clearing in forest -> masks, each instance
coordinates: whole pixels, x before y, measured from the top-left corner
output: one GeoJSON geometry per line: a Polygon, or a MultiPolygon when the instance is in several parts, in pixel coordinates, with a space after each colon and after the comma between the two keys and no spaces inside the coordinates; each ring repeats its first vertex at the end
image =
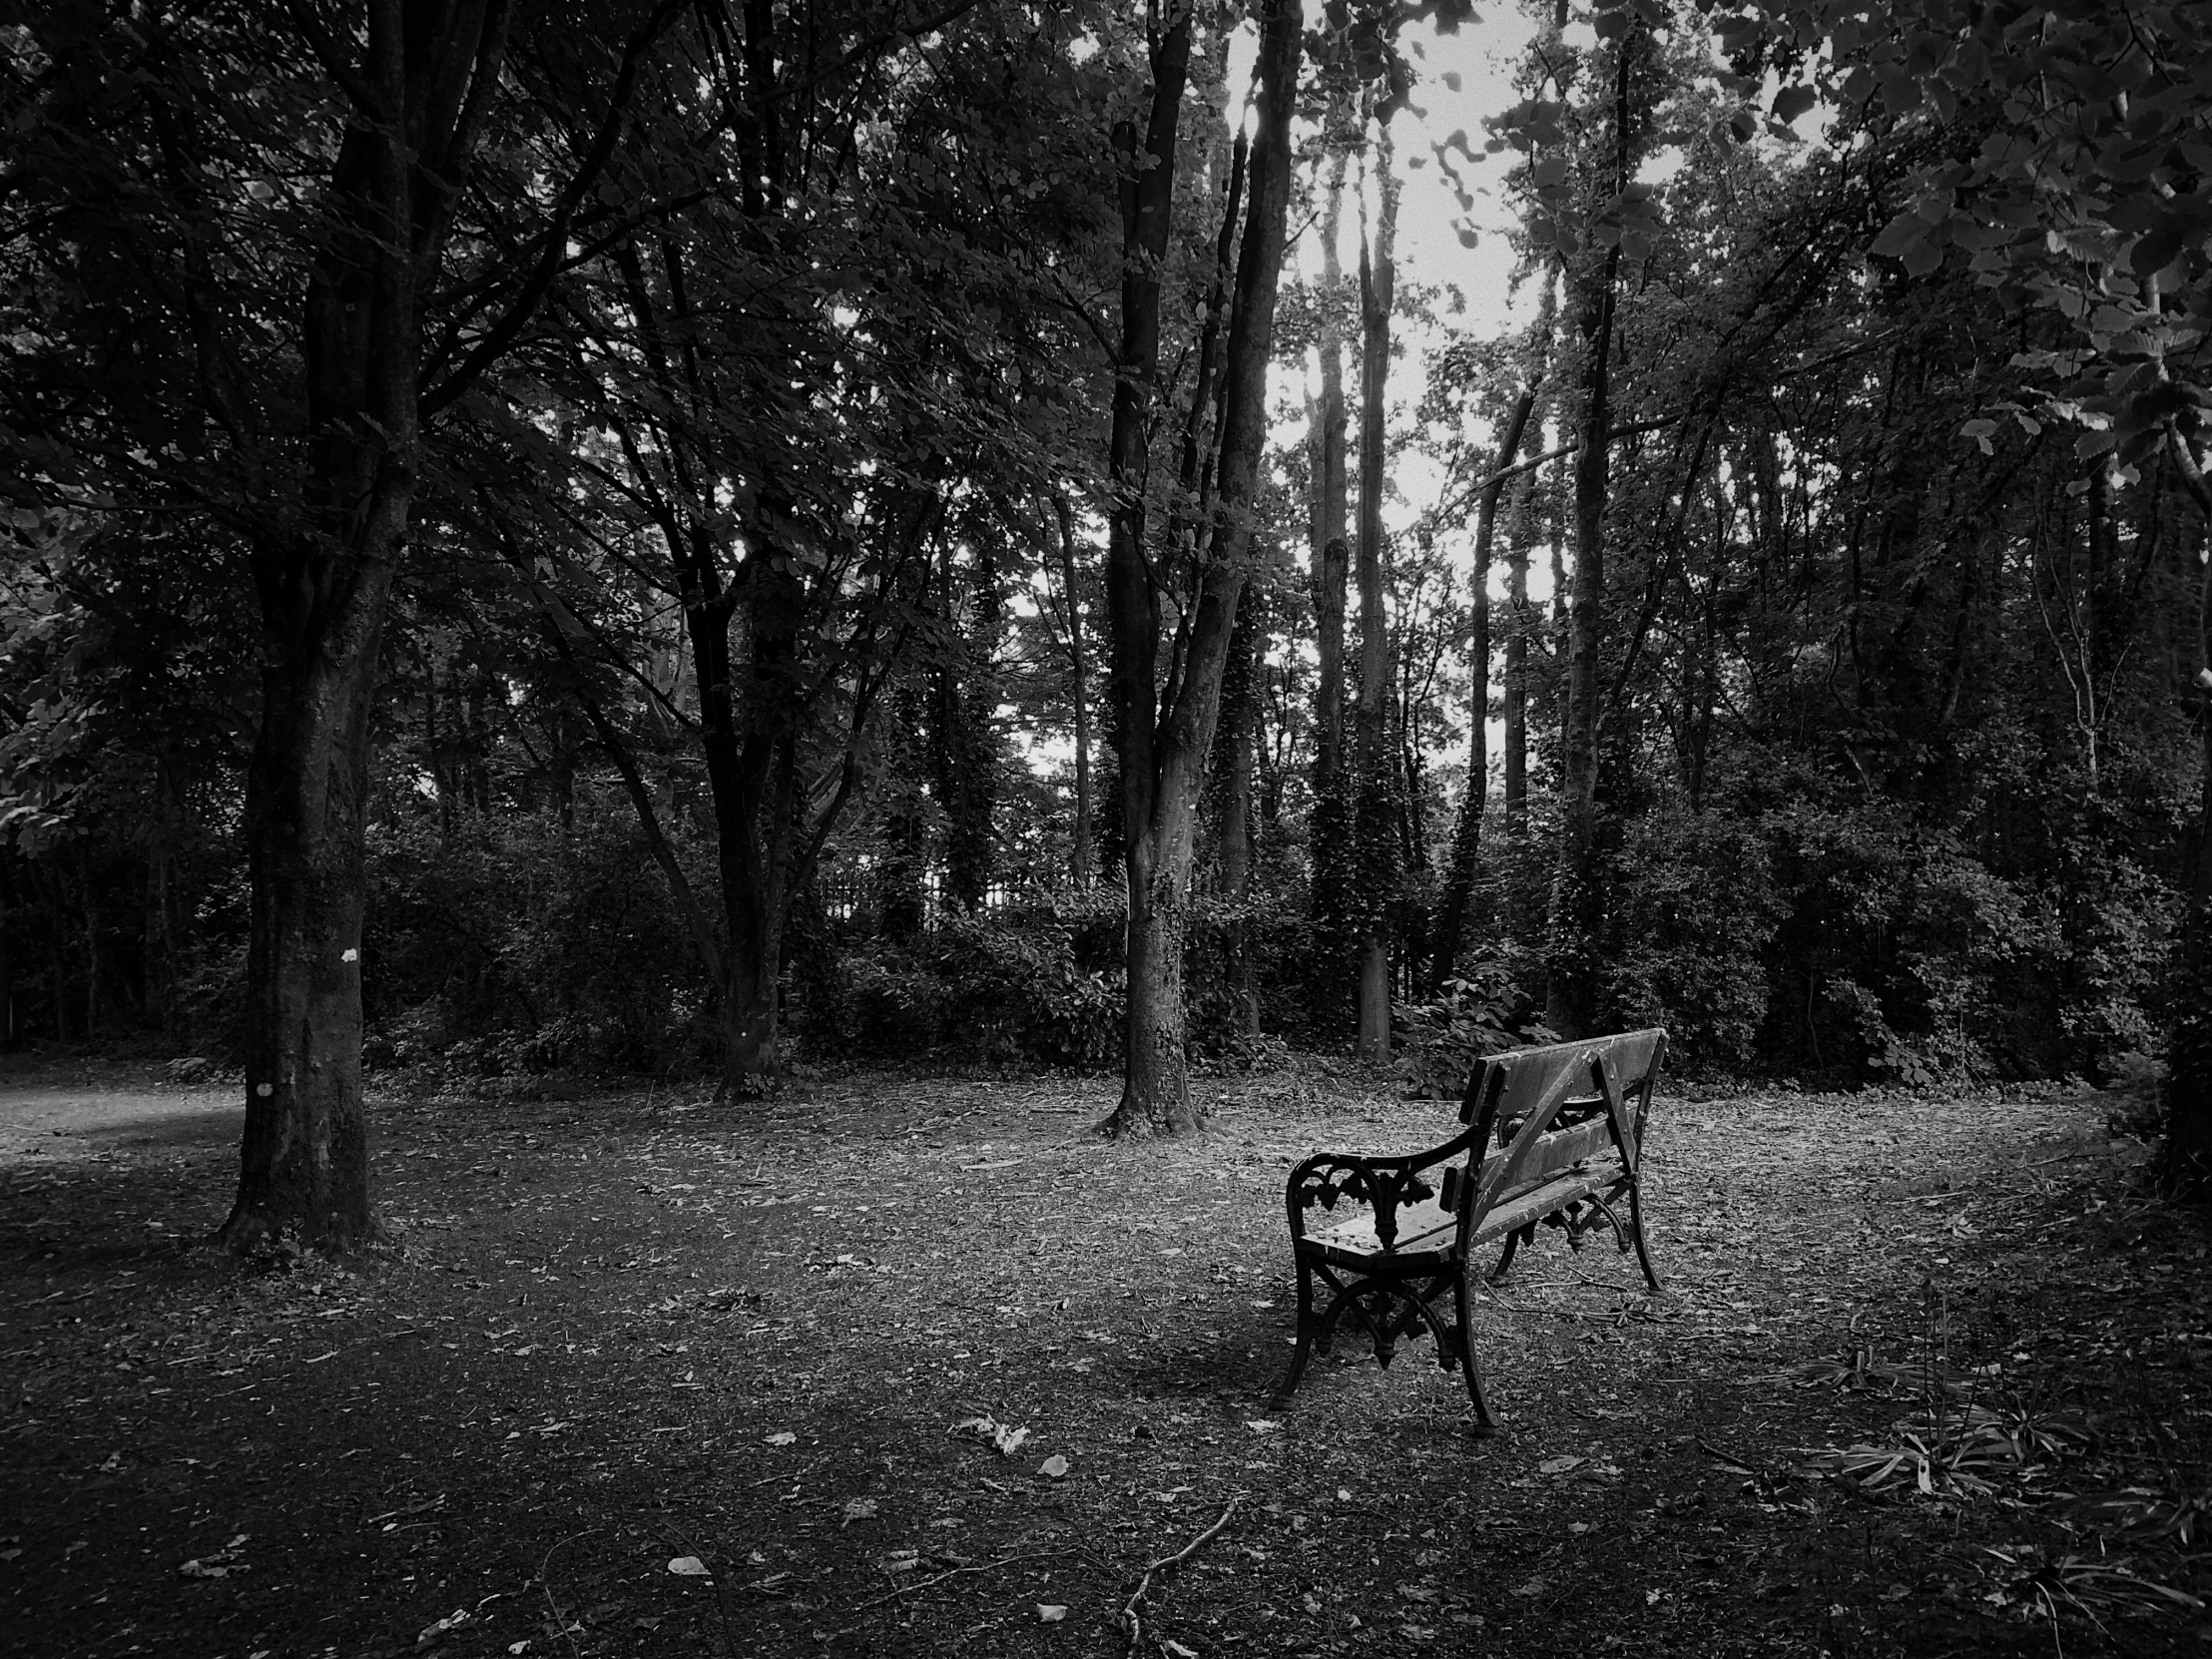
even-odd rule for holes
{"type": "Polygon", "coordinates": [[[2208,1473],[2206,1229],[2140,1196],[2141,1143],[2111,1134],[2106,1096],[1661,1095],[1646,1163],[1661,1300],[1609,1246],[1570,1253],[1548,1232],[1474,1315],[1503,1435],[1471,1439],[1462,1388],[1414,1342],[1383,1375],[1349,1334],[1285,1406],[1269,1397],[1289,1353],[1291,1296],[1281,1183],[1314,1146],[1412,1150],[1451,1112],[1372,1092],[1372,1077],[1309,1063],[1294,1072],[1205,1080],[1217,1127],[1183,1143],[1109,1146],[1087,1133],[1113,1102],[1110,1082],[850,1072],[729,1111],[637,1097],[540,1102],[388,1097],[375,1110],[387,1250],[249,1274],[192,1246],[222,1219],[236,1165],[234,1104],[102,1067],[0,1092],[0,1306],[9,1414],[0,1472],[0,1645],[24,1654],[161,1656],[1121,1654],[1144,1569],[1205,1539],[1135,1604],[1148,1653],[1828,1654],[2201,1651],[2208,1473]]]}

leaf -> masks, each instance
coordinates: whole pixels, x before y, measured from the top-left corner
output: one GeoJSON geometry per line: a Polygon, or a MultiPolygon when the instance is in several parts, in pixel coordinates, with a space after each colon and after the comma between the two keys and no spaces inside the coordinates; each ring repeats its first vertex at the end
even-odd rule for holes
{"type": "Polygon", "coordinates": [[[878,1512],[878,1500],[871,1498],[854,1498],[846,1501],[842,1510],[842,1524],[847,1525],[856,1520],[874,1518],[878,1512]]]}
{"type": "Polygon", "coordinates": [[[1039,1466],[1038,1472],[1046,1477],[1054,1479],[1064,1478],[1069,1472],[1070,1464],[1064,1455],[1054,1454],[1043,1461],[1039,1466]]]}
{"type": "Polygon", "coordinates": [[[673,1575],[689,1577],[711,1577],[711,1571],[699,1557],[686,1555],[673,1558],[667,1563],[667,1571],[673,1575]]]}
{"type": "Polygon", "coordinates": [[[1512,1587],[1508,1593],[1516,1597],[1533,1598],[1542,1595],[1548,1587],[1542,1577],[1533,1577],[1520,1585],[1512,1587]]]}
{"type": "Polygon", "coordinates": [[[1772,107],[1775,119],[1787,123],[1792,122],[1812,108],[1817,101],[1817,94],[1810,86],[1783,87],[1777,94],[1772,107]]]}
{"type": "Polygon", "coordinates": [[[1248,1429],[1257,1433],[1263,1433],[1280,1429],[1282,1425],[1280,1421],[1271,1419],[1247,1419],[1245,1425],[1248,1429]]]}
{"type": "Polygon", "coordinates": [[[1441,73],[1438,78],[1447,89],[1455,93],[1462,91],[1462,77],[1458,72],[1447,71],[1441,73]]]}
{"type": "Polygon", "coordinates": [[[447,1616],[425,1627],[418,1635],[415,1645],[417,1651],[423,1650],[437,1643],[454,1630],[470,1622],[472,1616],[467,1608],[459,1608],[447,1616]]]}
{"type": "Polygon", "coordinates": [[[1870,253],[1884,258],[1903,259],[1910,250],[1924,243],[1932,227],[1916,213],[1909,211],[1896,217],[1872,243],[1870,253]]]}
{"type": "Polygon", "coordinates": [[[1587,1458],[1572,1454],[1562,1454],[1543,1460],[1538,1466],[1540,1472],[1546,1474],[1558,1474],[1574,1468],[1584,1463],[1587,1458]]]}
{"type": "Polygon", "coordinates": [[[765,1437],[765,1444],[777,1446],[789,1445],[795,1443],[798,1437],[795,1431],[786,1430],[773,1433],[765,1437]]]}
{"type": "Polygon", "coordinates": [[[1039,1623],[1056,1623],[1064,1621],[1069,1609],[1065,1604],[1056,1604],[1036,1603],[1035,1605],[1039,1623]]]}
{"type": "Polygon", "coordinates": [[[991,1444],[1003,1456],[1011,1457],[1030,1436],[1028,1428],[1015,1428],[999,1422],[987,1414],[957,1421],[953,1431],[972,1434],[991,1444]]]}

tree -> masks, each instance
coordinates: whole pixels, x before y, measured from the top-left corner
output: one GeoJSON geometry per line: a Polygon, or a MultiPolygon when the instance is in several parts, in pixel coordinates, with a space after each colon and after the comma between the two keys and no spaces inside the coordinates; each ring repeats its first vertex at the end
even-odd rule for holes
{"type": "MultiPolygon", "coordinates": [[[[1151,42],[1152,91],[1148,124],[1141,141],[1133,122],[1118,127],[1124,233],[1122,323],[1110,453],[1108,609],[1128,895],[1128,1006],[1123,1096],[1104,1127],[1112,1134],[1174,1132],[1203,1124],[1189,1093],[1184,1045],[1183,960],[1195,818],[1252,541],[1256,486],[1266,435],[1265,383],[1284,243],[1290,167],[1290,125],[1302,45],[1300,0],[1265,0],[1256,70],[1258,114],[1251,146],[1245,216],[1221,364],[1221,417],[1210,514],[1197,527],[1174,652],[1163,680],[1159,655],[1163,594],[1148,560],[1145,437],[1159,360],[1162,264],[1167,259],[1175,194],[1177,144],[1191,49],[1192,12],[1168,14],[1151,42]]],[[[1211,363],[1200,362],[1197,406],[1211,399],[1211,363]]]]}
{"type": "Polygon", "coordinates": [[[545,20],[496,0],[465,0],[445,11],[372,4],[358,29],[315,6],[292,7],[279,23],[256,6],[225,6],[150,28],[47,11],[32,20],[35,62],[8,199],[9,230],[55,305],[36,371],[19,382],[11,411],[15,465],[40,497],[82,510],[181,513],[223,525],[260,610],[263,695],[245,797],[254,917],[248,969],[247,1119],[238,1196],[222,1237],[240,1250],[282,1236],[342,1247],[372,1230],[359,1072],[363,817],[378,641],[425,466],[424,418],[463,394],[524,326],[622,136],[641,61],[675,15],[674,1],[632,18],[626,39],[573,29],[559,63],[539,52],[545,20]],[[478,161],[489,133],[502,127],[534,152],[532,196],[488,202],[478,161]],[[574,143],[518,120],[523,85],[574,118],[574,143]]]}
{"type": "Polygon", "coordinates": [[[1395,277],[1393,248],[1398,195],[1385,111],[1380,117],[1375,153],[1378,209],[1372,244],[1363,238],[1360,269],[1362,367],[1358,569],[1360,650],[1354,775],[1358,801],[1354,837],[1361,920],[1357,980],[1358,1054],[1369,1063],[1385,1063],[1390,1055],[1390,940],[1388,908],[1400,862],[1395,856],[1396,805],[1385,723],[1389,692],[1388,622],[1384,613],[1382,499],[1385,492],[1385,448],[1391,317],[1395,277]]]}

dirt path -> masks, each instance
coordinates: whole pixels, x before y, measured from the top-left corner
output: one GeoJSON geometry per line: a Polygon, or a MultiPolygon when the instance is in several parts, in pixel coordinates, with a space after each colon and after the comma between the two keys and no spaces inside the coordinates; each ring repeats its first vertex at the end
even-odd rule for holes
{"type": "Polygon", "coordinates": [[[244,1107],[236,1088],[194,1090],[50,1083],[30,1086],[0,1086],[0,1168],[95,1157],[105,1153],[142,1155],[148,1151],[218,1148],[235,1149],[243,1127],[244,1107]]]}
{"type": "Polygon", "coordinates": [[[1663,1100],[1650,1151],[1655,1252],[1672,1294],[1656,1303],[1609,1248],[1569,1255],[1548,1234],[1474,1317],[1505,1435],[1470,1440],[1460,1385],[1416,1344],[1384,1375],[1346,1342],[1285,1407],[1268,1396],[1288,1353],[1290,1300],[1280,1205],[1286,1167],[1313,1145],[1425,1145],[1442,1108],[1367,1096],[1356,1080],[1316,1071],[1214,1084],[1216,1131],[1166,1147],[1107,1147],[1083,1132],[1112,1102],[1108,1084],[857,1075],[729,1114],[621,1099],[541,1105],[393,1101],[378,1108],[381,1196],[396,1247],[370,1263],[245,1278],[185,1246],[220,1221],[234,1153],[211,1096],[78,1108],[0,1092],[0,1154],[1,1648],[41,1655],[946,1654],[1125,1654],[1116,1619],[1146,1564],[1231,1520],[1145,1598],[1150,1653],[1605,1652],[1875,1655],[2048,1650],[2054,1612],[2065,1651],[2198,1651],[2204,1571],[2146,1499],[2089,1527],[2081,1496],[2134,1488],[2182,1502],[2206,1490],[2212,1443],[2202,1385],[2212,1347],[2204,1230],[2128,1195],[2139,1147],[2107,1138],[2099,1099],[1934,1101],[1891,1096],[1663,1100]],[[1932,1405],[1933,1478],[1850,1479],[1850,1447],[1895,1448],[1932,1405]],[[2032,1456],[1994,1454],[1973,1411],[2014,1424],[2032,1456]]]}

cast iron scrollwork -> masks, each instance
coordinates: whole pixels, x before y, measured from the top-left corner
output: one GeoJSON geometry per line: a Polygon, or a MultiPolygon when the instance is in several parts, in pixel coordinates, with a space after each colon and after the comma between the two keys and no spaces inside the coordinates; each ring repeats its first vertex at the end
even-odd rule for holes
{"type": "Polygon", "coordinates": [[[1373,1213],[1376,1236],[1383,1252],[1395,1248],[1397,1211],[1435,1196],[1435,1190],[1414,1167],[1399,1167],[1347,1155],[1324,1155],[1309,1160],[1300,1168],[1293,1187],[1297,1208],[1302,1211],[1316,1205],[1334,1212],[1340,1196],[1369,1206],[1373,1213]]]}

